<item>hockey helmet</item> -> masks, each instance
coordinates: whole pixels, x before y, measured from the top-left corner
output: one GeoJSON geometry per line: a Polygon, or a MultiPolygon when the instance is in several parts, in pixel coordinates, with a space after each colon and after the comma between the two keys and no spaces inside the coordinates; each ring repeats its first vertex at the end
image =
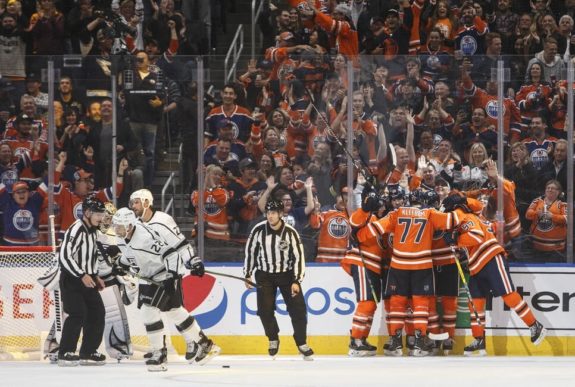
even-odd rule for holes
{"type": "Polygon", "coordinates": [[[265,210],[266,212],[271,211],[283,212],[284,208],[283,202],[279,200],[271,199],[266,203],[265,210]]]}
{"type": "Polygon", "coordinates": [[[388,196],[389,196],[391,200],[400,199],[405,199],[405,192],[403,188],[401,186],[397,185],[392,185],[394,186],[388,186],[388,196]]]}
{"type": "Polygon", "coordinates": [[[138,199],[141,201],[142,205],[144,205],[144,201],[148,199],[149,206],[153,206],[153,196],[150,190],[146,189],[140,189],[138,190],[133,192],[130,196],[130,202],[131,204],[133,200],[138,199]]]}
{"type": "Polygon", "coordinates": [[[99,228],[102,233],[107,233],[107,232],[111,225],[113,215],[117,212],[117,209],[112,202],[106,202],[105,204],[104,202],[105,210],[105,216],[103,220],[100,224],[99,228]]]}
{"type": "Polygon", "coordinates": [[[85,198],[82,203],[82,211],[85,213],[89,210],[93,212],[97,212],[104,213],[106,210],[104,203],[99,199],[96,197],[92,195],[85,198]]]}
{"type": "Polygon", "coordinates": [[[453,192],[442,201],[443,212],[447,212],[454,211],[455,209],[460,208],[466,212],[470,213],[472,212],[469,207],[466,196],[460,192],[453,192]]]}
{"type": "Polygon", "coordinates": [[[439,203],[439,195],[433,190],[429,190],[425,191],[420,191],[418,198],[419,198],[419,202],[426,207],[436,207],[439,203]]]}
{"type": "Polygon", "coordinates": [[[127,229],[129,225],[134,225],[138,222],[136,216],[133,211],[125,207],[120,209],[113,215],[112,220],[112,224],[115,226],[123,226],[127,229]]]}

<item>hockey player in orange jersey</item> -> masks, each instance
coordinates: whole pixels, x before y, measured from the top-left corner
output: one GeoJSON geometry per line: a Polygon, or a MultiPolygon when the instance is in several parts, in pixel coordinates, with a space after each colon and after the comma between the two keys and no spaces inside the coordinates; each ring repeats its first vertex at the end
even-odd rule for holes
{"type": "Polygon", "coordinates": [[[472,318],[472,333],[475,338],[473,342],[464,348],[464,356],[486,355],[485,336],[485,305],[487,296],[502,297],[504,303],[518,315],[530,329],[531,341],[534,345],[540,345],[546,334],[546,330],[541,323],[537,321],[529,306],[515,290],[508,268],[505,256],[505,250],[497,241],[490,223],[482,220],[474,214],[467,201],[467,197],[459,192],[452,192],[443,202],[442,206],[445,211],[453,211],[458,217],[460,222],[454,233],[454,238],[463,255],[468,256],[468,264],[470,276],[469,283],[469,290],[474,304],[470,304],[470,309],[473,313],[477,312],[478,318],[472,318]]]}
{"type": "Polygon", "coordinates": [[[358,231],[357,236],[360,243],[375,238],[379,235],[394,233],[393,250],[385,292],[391,296],[390,301],[391,307],[390,316],[391,341],[389,345],[390,354],[401,355],[402,351],[402,335],[407,309],[408,297],[412,297],[415,334],[413,356],[428,356],[432,350],[426,341],[429,299],[434,293],[433,265],[431,255],[433,236],[435,230],[449,230],[460,224],[457,215],[450,213],[445,214],[433,209],[422,209],[411,207],[400,207],[379,220],[358,231]]]}
{"type": "MultiPolygon", "coordinates": [[[[357,306],[353,318],[348,355],[354,357],[375,356],[377,348],[367,342],[376,309],[382,293],[382,282],[384,270],[384,259],[388,255],[389,247],[387,239],[381,236],[361,243],[357,243],[354,236],[350,238],[350,247],[341,263],[342,268],[353,278],[356,295],[357,306]]],[[[378,212],[384,203],[380,196],[374,191],[370,185],[366,185],[362,193],[361,208],[352,213],[349,220],[353,234],[370,222],[378,220],[378,212]]]]}

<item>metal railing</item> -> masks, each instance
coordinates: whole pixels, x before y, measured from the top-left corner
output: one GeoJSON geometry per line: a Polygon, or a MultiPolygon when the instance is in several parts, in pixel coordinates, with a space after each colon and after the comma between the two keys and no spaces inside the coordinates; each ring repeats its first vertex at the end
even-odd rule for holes
{"type": "MultiPolygon", "coordinates": [[[[255,38],[257,25],[257,21],[259,17],[262,12],[264,0],[252,0],[251,11],[251,58],[254,59],[255,57],[255,38]]],[[[262,41],[262,36],[263,35],[259,34],[260,38],[260,45],[262,41]]]]}
{"type": "Polygon", "coordinates": [[[225,82],[223,83],[228,83],[233,76],[235,78],[236,74],[237,64],[241,56],[244,46],[244,34],[243,25],[239,25],[238,28],[226,55],[224,63],[224,72],[225,82]],[[232,63],[230,65],[230,58],[232,59],[232,63]]]}
{"type": "Polygon", "coordinates": [[[174,201],[176,193],[175,188],[176,190],[174,178],[175,176],[175,172],[171,172],[169,177],[166,182],[162,188],[161,195],[161,207],[163,212],[170,213],[171,211],[171,215],[174,216],[174,201]],[[166,192],[171,184],[172,188],[172,193],[169,201],[166,206],[166,192]]]}

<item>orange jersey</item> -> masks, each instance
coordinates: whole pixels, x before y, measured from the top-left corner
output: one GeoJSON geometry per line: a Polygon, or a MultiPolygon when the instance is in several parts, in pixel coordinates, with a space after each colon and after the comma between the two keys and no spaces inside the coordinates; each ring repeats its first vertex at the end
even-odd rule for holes
{"type": "Polygon", "coordinates": [[[433,209],[420,209],[412,207],[400,207],[378,221],[371,223],[365,228],[358,232],[358,238],[360,242],[388,233],[394,233],[393,250],[390,267],[405,270],[413,270],[428,269],[433,267],[431,252],[432,251],[433,235],[436,230],[450,230],[459,224],[458,216],[453,213],[443,213],[433,209]]]}
{"type": "Polygon", "coordinates": [[[515,101],[520,109],[522,121],[522,129],[525,133],[533,117],[538,114],[538,106],[543,106],[547,107],[551,101],[553,90],[548,84],[530,84],[528,85],[523,85],[517,93],[515,97],[515,101]]]}
{"type": "Polygon", "coordinates": [[[328,15],[320,12],[317,12],[314,19],[317,24],[329,34],[331,34],[335,39],[335,44],[338,52],[346,57],[353,62],[354,67],[359,67],[359,63],[358,59],[359,49],[358,32],[346,21],[336,21],[328,15]]]}
{"type": "Polygon", "coordinates": [[[432,247],[431,253],[434,266],[442,266],[456,263],[455,262],[455,256],[452,247],[448,245],[445,241],[443,237],[445,233],[444,231],[436,231],[433,236],[432,247]]]}
{"type": "Polygon", "coordinates": [[[312,228],[320,229],[318,240],[318,250],[316,258],[316,262],[336,262],[340,261],[344,258],[347,248],[351,230],[348,217],[345,211],[338,210],[334,208],[317,214],[313,214],[310,218],[310,224],[312,228]]]}
{"type": "Polygon", "coordinates": [[[411,29],[410,33],[409,50],[409,55],[415,55],[420,47],[421,46],[420,27],[421,13],[424,6],[425,0],[416,0],[412,2],[411,8],[413,20],[411,29]]]}
{"type": "Polygon", "coordinates": [[[467,249],[469,258],[468,262],[470,274],[475,275],[492,259],[499,254],[505,254],[504,248],[498,243],[490,222],[482,220],[476,215],[471,213],[466,213],[460,209],[455,210],[459,217],[460,223],[457,229],[460,235],[457,242],[459,247],[463,247],[467,249]]]}
{"type": "Polygon", "coordinates": [[[548,206],[542,198],[537,198],[530,205],[526,213],[526,219],[532,220],[531,232],[531,236],[534,248],[541,251],[561,251],[565,249],[567,230],[567,203],[557,200],[548,206]],[[549,218],[540,218],[539,215],[540,212],[549,214],[549,218]]]}
{"type": "MultiPolygon", "coordinates": [[[[19,159],[21,157],[33,160],[45,160],[48,152],[48,143],[41,140],[36,145],[36,149],[34,149],[34,140],[30,137],[22,137],[17,135],[15,136],[8,136],[1,142],[9,145],[13,153],[14,161],[19,159]]],[[[26,179],[34,179],[35,177],[30,166],[26,166],[20,173],[18,177],[26,179]]]]}
{"type": "MultiPolygon", "coordinates": [[[[209,239],[230,240],[230,235],[227,210],[227,205],[231,198],[232,193],[221,187],[215,187],[217,188],[204,190],[204,204],[203,208],[204,212],[204,219],[207,224],[205,234],[209,239]]],[[[196,189],[192,194],[191,200],[195,208],[198,209],[199,192],[196,189]]]]}
{"type": "MultiPolygon", "coordinates": [[[[351,265],[365,267],[371,271],[380,274],[385,259],[391,250],[388,238],[379,237],[360,243],[361,252],[358,247],[354,247],[346,252],[345,256],[341,263],[342,268],[351,276],[351,265]]],[[[355,228],[361,228],[369,222],[377,221],[378,219],[375,215],[371,215],[360,208],[351,214],[350,221],[351,226],[355,228]]]]}

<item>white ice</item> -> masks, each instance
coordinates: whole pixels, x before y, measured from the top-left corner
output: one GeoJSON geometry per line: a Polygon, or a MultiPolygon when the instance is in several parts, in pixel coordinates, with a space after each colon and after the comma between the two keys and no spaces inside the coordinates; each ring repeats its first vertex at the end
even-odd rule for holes
{"type": "Polygon", "coordinates": [[[371,358],[350,358],[343,356],[315,356],[314,361],[305,361],[299,356],[278,356],[275,361],[266,356],[229,356],[221,355],[204,366],[189,365],[185,361],[169,362],[167,372],[149,373],[142,361],[124,361],[119,364],[112,361],[101,367],[83,367],[63,368],[43,362],[29,361],[0,362],[0,386],[5,387],[92,387],[135,386],[139,387],[202,386],[247,386],[252,387],[291,386],[360,386],[413,387],[435,386],[448,387],[491,386],[522,387],[575,386],[575,357],[495,357],[473,358],[456,357],[402,358],[375,357],[371,358]]]}

